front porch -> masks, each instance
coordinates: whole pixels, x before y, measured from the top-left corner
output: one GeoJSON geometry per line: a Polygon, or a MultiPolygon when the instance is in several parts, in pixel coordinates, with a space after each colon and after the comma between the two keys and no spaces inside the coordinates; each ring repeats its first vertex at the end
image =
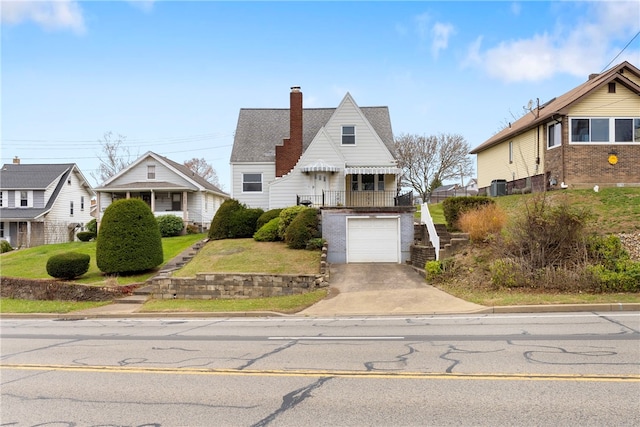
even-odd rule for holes
{"type": "MultiPolygon", "coordinates": [[[[182,218],[185,224],[189,222],[188,199],[188,191],[163,191],[152,190],[150,191],[124,191],[120,192],[116,191],[109,192],[110,196],[111,202],[121,199],[138,198],[142,200],[148,205],[154,216],[159,217],[167,215],[174,215],[182,218]]],[[[99,206],[98,209],[100,220],[107,206],[99,206]]]]}
{"type": "Polygon", "coordinates": [[[312,207],[382,207],[409,206],[413,206],[413,197],[412,192],[401,194],[396,191],[340,191],[322,190],[321,194],[317,195],[297,195],[296,200],[297,204],[312,207]]]}

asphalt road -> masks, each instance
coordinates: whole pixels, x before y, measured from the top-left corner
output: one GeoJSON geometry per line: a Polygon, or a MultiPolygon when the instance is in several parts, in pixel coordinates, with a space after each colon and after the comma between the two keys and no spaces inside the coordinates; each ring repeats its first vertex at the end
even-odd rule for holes
{"type": "Polygon", "coordinates": [[[616,313],[332,318],[116,319],[66,321],[25,319],[1,320],[1,426],[289,426],[536,425],[640,425],[640,312],[616,313]]]}

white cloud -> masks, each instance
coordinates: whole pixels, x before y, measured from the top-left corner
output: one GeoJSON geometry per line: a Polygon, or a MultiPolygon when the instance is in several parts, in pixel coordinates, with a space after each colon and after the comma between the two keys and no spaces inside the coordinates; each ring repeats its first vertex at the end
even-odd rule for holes
{"type": "Polygon", "coordinates": [[[2,1],[2,22],[15,25],[32,21],[48,31],[70,29],[76,33],[81,34],[85,32],[85,25],[82,10],[77,2],[72,0],[61,0],[39,1],[17,0],[19,1],[2,1]]]}
{"type": "Polygon", "coordinates": [[[146,13],[150,13],[153,9],[155,1],[156,0],[128,0],[129,3],[133,5],[133,6],[146,13]]]}
{"type": "Polygon", "coordinates": [[[513,2],[515,3],[512,3],[510,9],[512,14],[516,16],[519,16],[521,12],[522,8],[521,4],[517,2],[513,2]]]}
{"type": "Polygon", "coordinates": [[[451,35],[455,34],[455,30],[454,26],[448,23],[443,23],[437,22],[432,28],[431,33],[433,38],[432,41],[432,53],[435,58],[437,58],[440,51],[448,47],[448,40],[451,35]]]}
{"type": "Polygon", "coordinates": [[[466,60],[463,65],[474,65],[485,70],[487,74],[508,82],[523,81],[538,81],[548,79],[556,74],[561,73],[584,77],[591,73],[600,71],[609,61],[615,57],[636,32],[640,16],[640,7],[637,2],[596,2],[574,5],[567,22],[558,21],[552,31],[534,35],[528,38],[504,41],[494,46],[481,49],[482,38],[478,38],[469,46],[466,60]]]}

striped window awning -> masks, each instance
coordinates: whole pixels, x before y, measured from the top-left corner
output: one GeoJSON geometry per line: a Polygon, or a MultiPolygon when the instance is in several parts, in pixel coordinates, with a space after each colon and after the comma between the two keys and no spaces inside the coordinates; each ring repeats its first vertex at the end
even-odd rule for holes
{"type": "Polygon", "coordinates": [[[379,174],[386,175],[388,174],[393,175],[401,175],[401,169],[396,167],[345,167],[345,175],[354,175],[361,174],[359,175],[375,174],[379,174]]]}
{"type": "Polygon", "coordinates": [[[317,161],[313,162],[306,165],[301,168],[301,172],[339,172],[340,168],[327,163],[322,160],[317,161]]]}

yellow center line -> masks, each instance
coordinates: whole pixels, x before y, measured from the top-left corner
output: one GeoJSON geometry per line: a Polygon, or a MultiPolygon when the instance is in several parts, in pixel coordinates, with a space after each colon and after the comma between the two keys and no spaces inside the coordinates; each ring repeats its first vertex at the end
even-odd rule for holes
{"type": "Polygon", "coordinates": [[[327,377],[389,379],[419,379],[442,380],[482,380],[493,381],[497,380],[520,381],[550,381],[591,382],[640,382],[640,375],[632,374],[557,374],[519,373],[515,374],[501,373],[445,373],[411,372],[355,371],[329,370],[248,370],[204,368],[179,368],[157,367],[69,365],[23,364],[2,364],[0,369],[11,370],[35,370],[58,371],[147,374],[200,375],[239,376],[307,377],[327,377]]]}

